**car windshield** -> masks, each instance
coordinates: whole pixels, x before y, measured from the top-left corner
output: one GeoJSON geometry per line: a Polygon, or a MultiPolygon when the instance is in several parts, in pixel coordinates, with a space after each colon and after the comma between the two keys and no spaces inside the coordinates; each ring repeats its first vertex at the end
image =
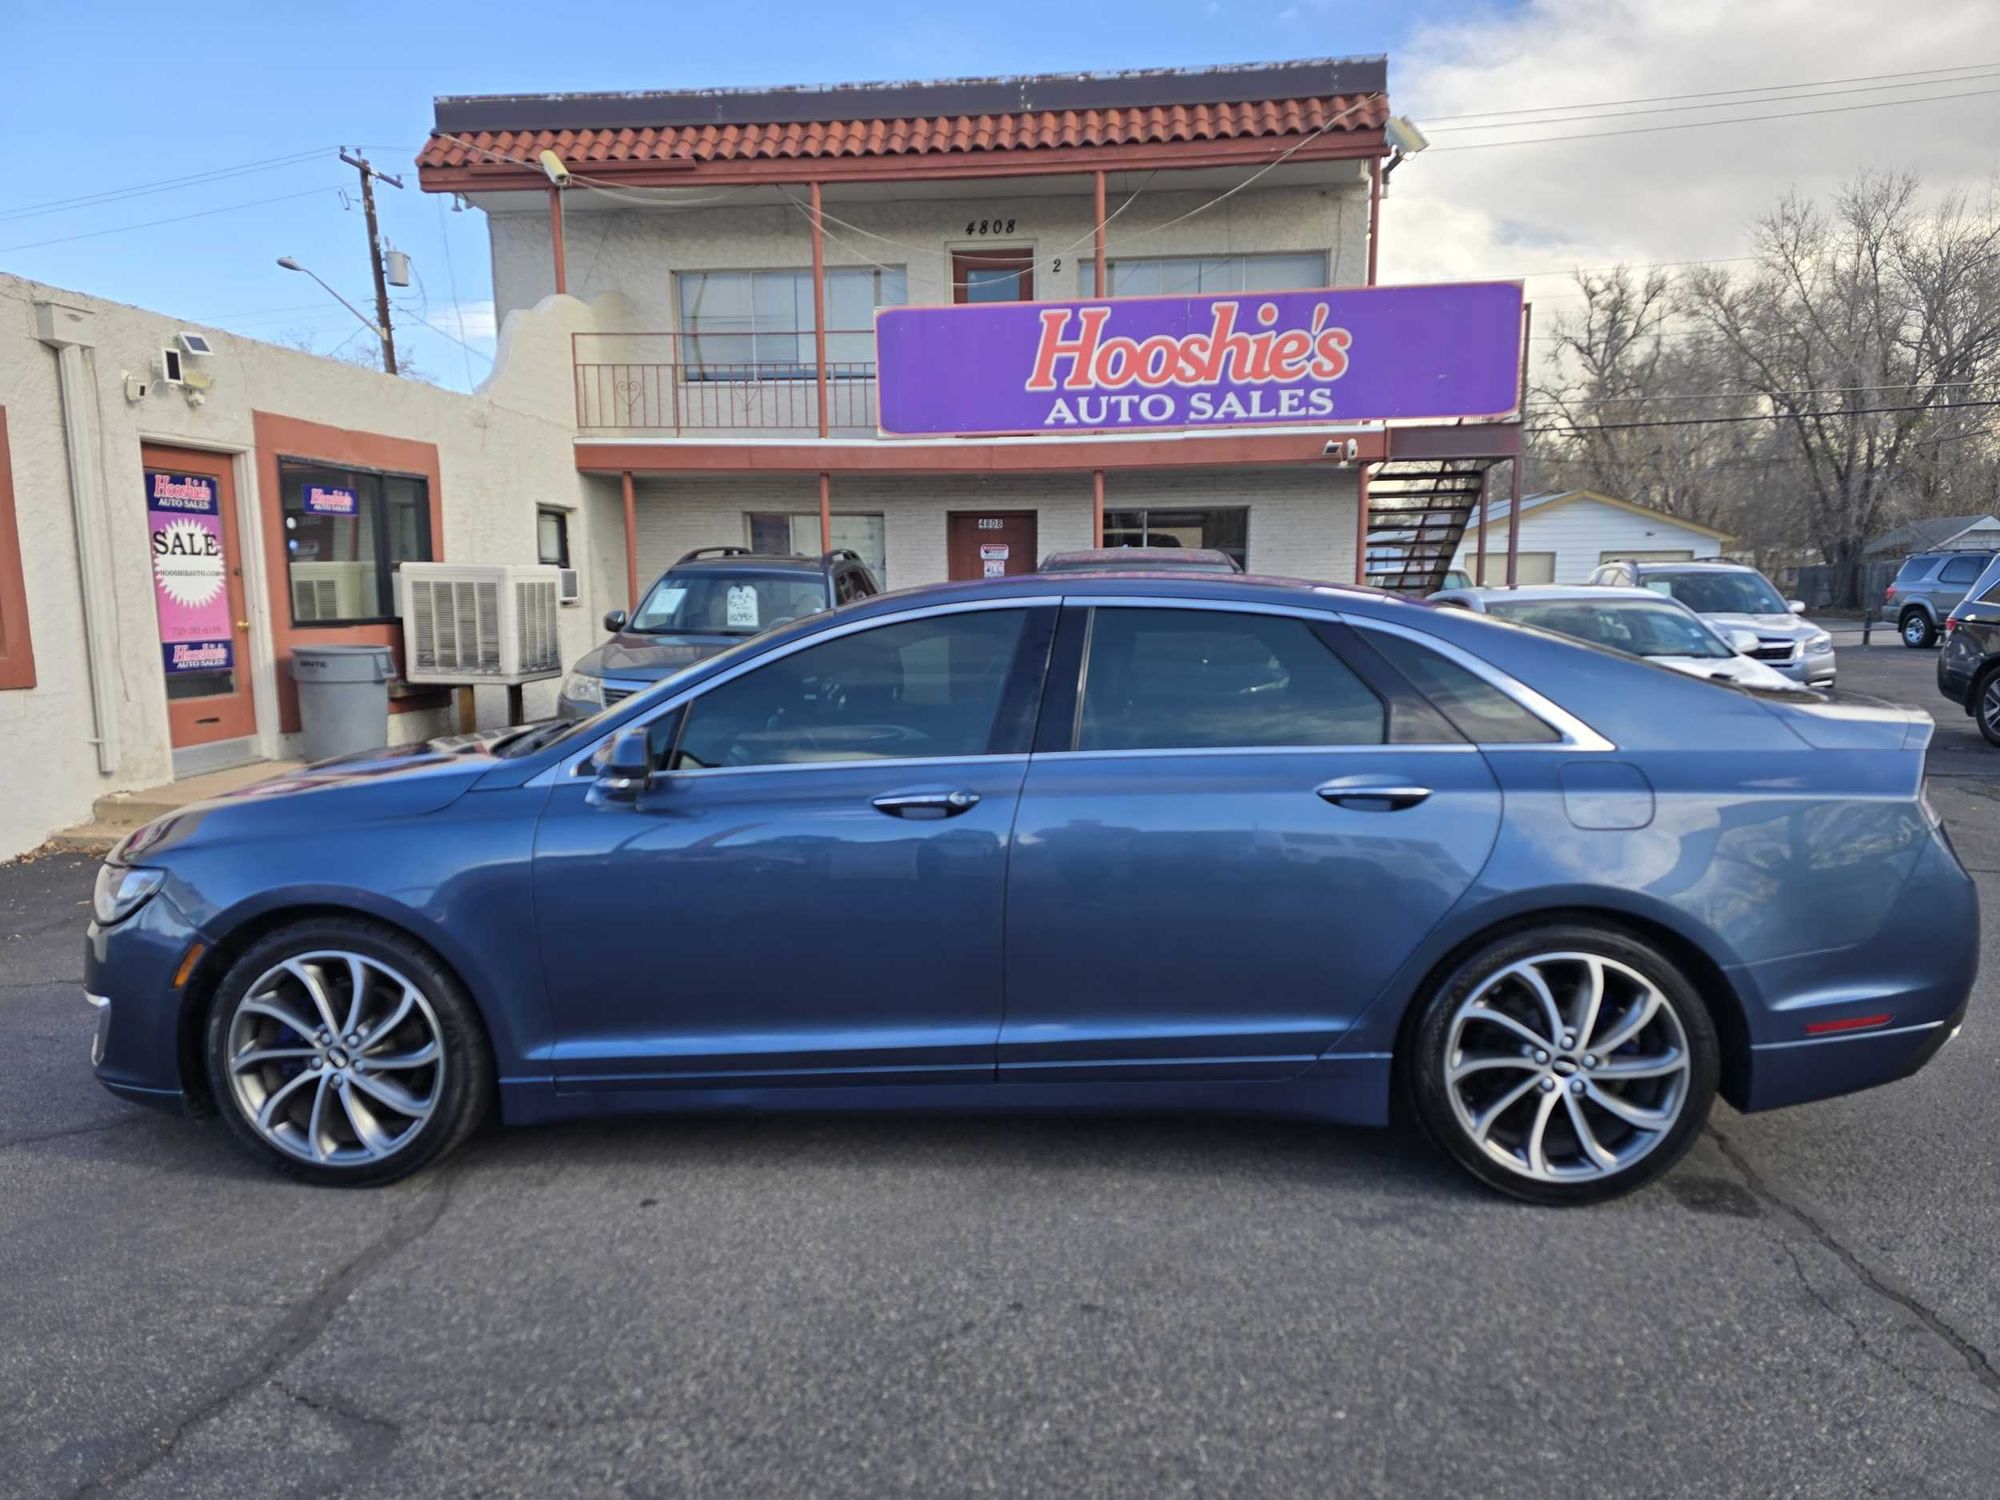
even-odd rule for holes
{"type": "Polygon", "coordinates": [[[1636,599],[1603,600],[1556,599],[1502,601],[1488,604],[1489,612],[1503,618],[1564,634],[1634,656],[1724,659],[1736,654],[1709,627],[1683,609],[1636,599]]]}
{"type": "Polygon", "coordinates": [[[691,633],[749,635],[827,608],[827,589],[823,578],[817,574],[781,575],[733,574],[717,570],[667,574],[655,584],[626,628],[640,634],[691,633]]]}
{"type": "Polygon", "coordinates": [[[1672,598],[1701,614],[1785,614],[1788,606],[1772,585],[1759,572],[1730,570],[1646,573],[1642,580],[1644,587],[1672,598]]]}

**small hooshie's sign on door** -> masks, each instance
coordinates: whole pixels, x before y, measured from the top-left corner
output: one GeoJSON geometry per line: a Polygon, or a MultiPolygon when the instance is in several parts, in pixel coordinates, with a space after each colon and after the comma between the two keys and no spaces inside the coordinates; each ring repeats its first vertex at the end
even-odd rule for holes
{"type": "Polygon", "coordinates": [[[233,665],[233,635],[227,585],[227,565],[216,481],[208,476],[146,471],[150,547],[164,669],[172,673],[228,671],[233,665]]]}

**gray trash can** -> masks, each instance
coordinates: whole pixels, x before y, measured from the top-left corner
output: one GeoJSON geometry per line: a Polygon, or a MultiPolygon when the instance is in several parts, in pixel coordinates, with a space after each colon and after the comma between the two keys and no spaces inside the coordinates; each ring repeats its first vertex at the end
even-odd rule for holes
{"type": "Polygon", "coordinates": [[[295,646],[292,659],[292,676],[298,688],[305,760],[314,763],[349,753],[386,747],[388,740],[388,683],[393,673],[393,654],[386,646],[295,646]]]}

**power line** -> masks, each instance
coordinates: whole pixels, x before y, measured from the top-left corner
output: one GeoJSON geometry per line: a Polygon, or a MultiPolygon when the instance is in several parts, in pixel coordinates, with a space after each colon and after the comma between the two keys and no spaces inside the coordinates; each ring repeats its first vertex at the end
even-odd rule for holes
{"type": "Polygon", "coordinates": [[[39,248],[168,224],[339,191],[341,185],[330,185],[300,192],[216,207],[191,213],[59,237],[42,241],[0,246],[0,253],[39,248]]]}
{"type": "Polygon", "coordinates": [[[1432,151],[1460,151],[1602,138],[1741,124],[1947,101],[2000,93],[2000,87],[1929,96],[1921,99],[1888,100],[1799,111],[1733,117],[1726,119],[1692,121],[1619,130],[1588,132],[1510,140],[1452,144],[1432,147],[1432,151]]]}
{"type": "Polygon", "coordinates": [[[1977,71],[2000,66],[2000,60],[1936,69],[1927,69],[1806,81],[1798,83],[1749,86],[1742,88],[1602,101],[1591,101],[1565,105],[1550,105],[1429,117],[1425,123],[1565,110],[1606,108],[1626,104],[1645,104],[1740,94],[1769,92],[1889,79],[1909,78],[1930,74],[1977,71]]]}
{"type": "MultiPolygon", "coordinates": [[[[1600,398],[1606,401],[1692,400],[1798,397],[1851,394],[1892,390],[1953,390],[1993,384],[2000,380],[2000,375],[1981,379],[1950,382],[1918,381],[1876,385],[1861,385],[1842,387],[1801,388],[1766,391],[1756,390],[1643,394],[1600,398]]],[[[1556,406],[1562,403],[1544,400],[1528,402],[1530,406],[1556,406]]]]}
{"type": "MultiPolygon", "coordinates": [[[[1648,115],[1799,101],[1864,93],[1946,86],[1991,77],[2000,64],[1989,64],[1978,70],[1966,70],[1956,77],[1923,79],[1914,82],[1869,84],[1858,87],[1834,88],[1800,85],[1792,87],[1812,88],[1811,92],[1780,94],[1754,99],[1718,99],[1714,102],[1680,104],[1583,114],[1564,114],[1548,118],[1461,124],[1426,124],[1426,128],[1445,132],[1539,127],[1601,119],[1633,118],[1648,115]]],[[[1644,104],[1646,100],[1610,101],[1611,105],[1644,104]]],[[[1495,114],[1511,114],[1517,112],[1501,111],[1495,114]]],[[[1922,102],[1917,100],[1884,102],[1922,102]]],[[[1578,110],[1587,106],[1570,106],[1578,110]]],[[[1737,93],[1760,91],[1744,90],[1737,93]]]]}
{"type": "Polygon", "coordinates": [[[1530,434],[1562,432],[1578,434],[1653,428],[1733,424],[1751,422],[1773,422],[1915,412],[1957,412],[1982,408],[2000,407],[2000,399],[1952,403],[1948,405],[1930,404],[1872,407],[1697,418],[1652,419],[1630,422],[1579,425],[1567,424],[1526,428],[1530,434]]]}
{"type": "Polygon", "coordinates": [[[186,186],[193,186],[304,163],[322,154],[326,147],[309,151],[211,169],[183,176],[35,204],[0,212],[0,221],[9,221],[59,212],[80,210],[131,197],[145,196],[186,186]]]}

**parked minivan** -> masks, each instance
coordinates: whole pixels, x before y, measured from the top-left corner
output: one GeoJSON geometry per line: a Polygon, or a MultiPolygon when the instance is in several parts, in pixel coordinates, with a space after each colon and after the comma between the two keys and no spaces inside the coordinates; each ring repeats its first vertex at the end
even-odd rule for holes
{"type": "Polygon", "coordinates": [[[1896,620],[1898,632],[1907,647],[1920,650],[1937,644],[1945,621],[1993,559],[1995,553],[1962,551],[1916,553],[1906,559],[1884,594],[1884,617],[1896,620]]]}

